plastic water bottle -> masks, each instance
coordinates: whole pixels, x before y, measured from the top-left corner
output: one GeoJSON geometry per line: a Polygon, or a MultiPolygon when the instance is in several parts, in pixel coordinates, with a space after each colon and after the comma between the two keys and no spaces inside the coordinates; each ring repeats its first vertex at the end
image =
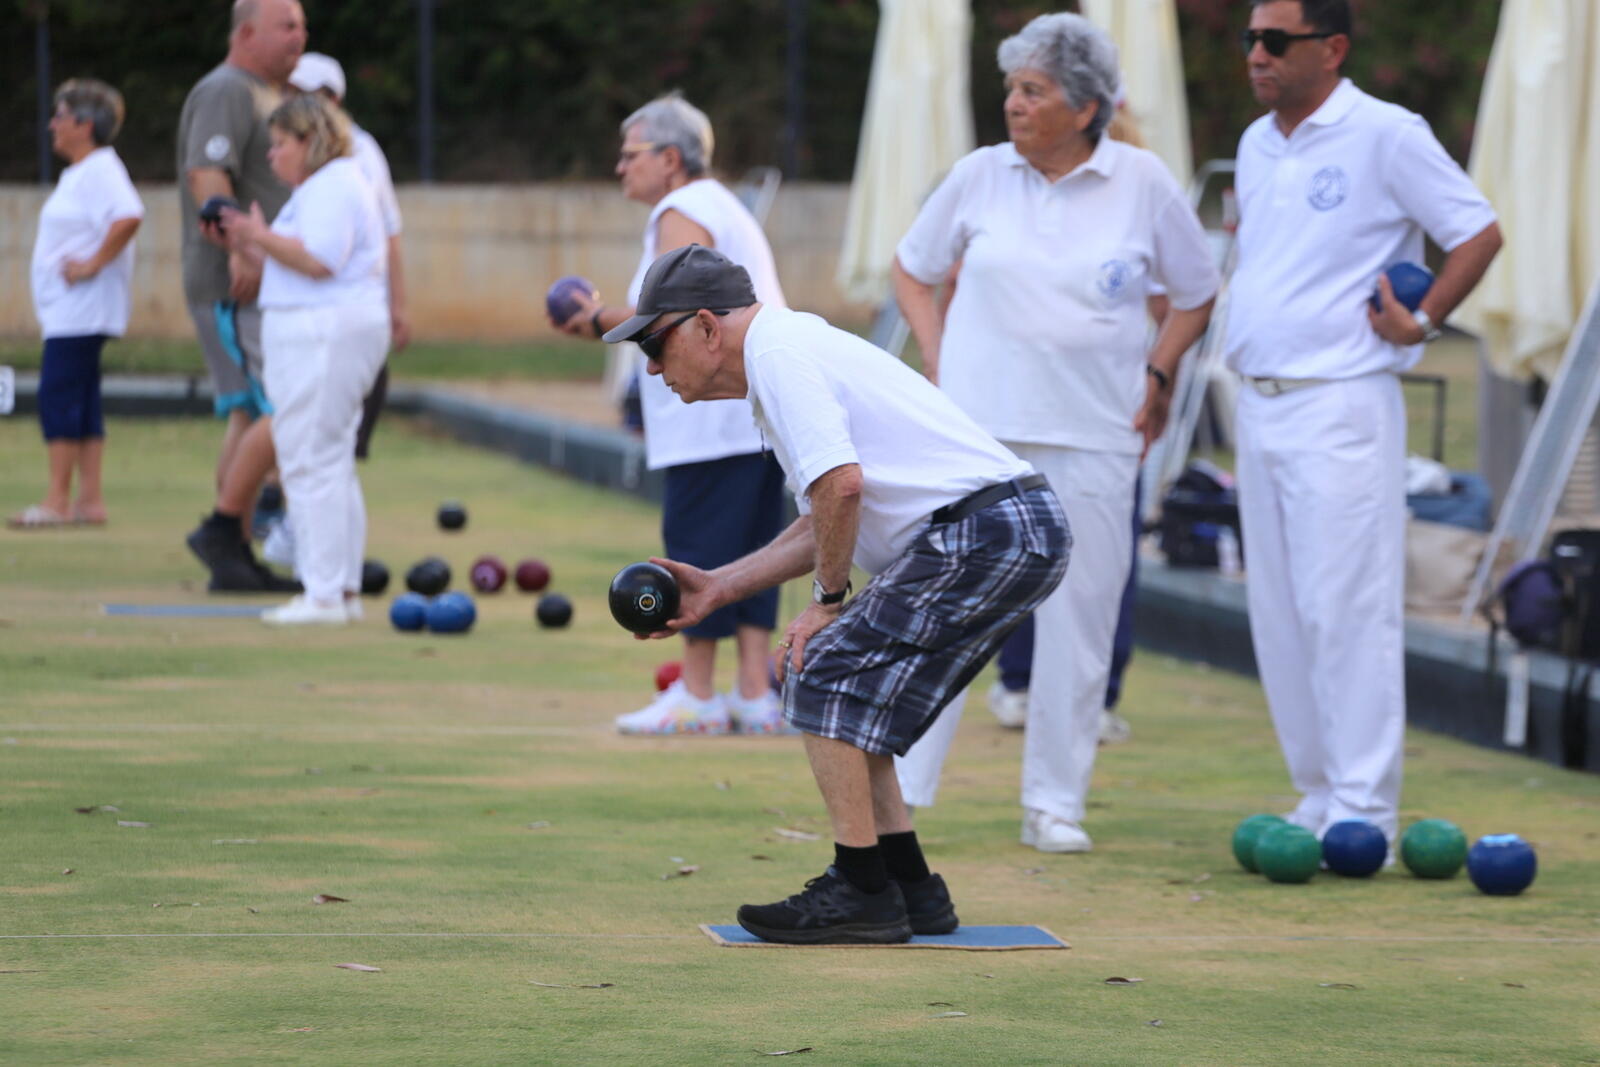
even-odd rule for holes
{"type": "Polygon", "coordinates": [[[1241,559],[1239,542],[1233,527],[1229,525],[1222,525],[1219,530],[1217,539],[1218,569],[1221,574],[1231,576],[1239,574],[1241,570],[1241,559]]]}

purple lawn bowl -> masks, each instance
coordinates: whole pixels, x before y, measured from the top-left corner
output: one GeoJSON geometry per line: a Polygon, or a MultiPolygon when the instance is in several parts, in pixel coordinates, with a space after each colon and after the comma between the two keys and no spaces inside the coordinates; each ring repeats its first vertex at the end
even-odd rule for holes
{"type": "Polygon", "coordinates": [[[589,280],[580,276],[566,276],[553,283],[547,291],[546,300],[547,311],[552,320],[558,323],[564,323],[580,310],[581,305],[574,295],[581,293],[593,299],[597,294],[597,289],[589,280]]]}

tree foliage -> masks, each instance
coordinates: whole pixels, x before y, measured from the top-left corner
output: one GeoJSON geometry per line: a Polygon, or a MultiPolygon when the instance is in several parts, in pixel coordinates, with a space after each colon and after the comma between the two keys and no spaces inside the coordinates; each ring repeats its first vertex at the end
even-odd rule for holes
{"type": "MultiPolygon", "coordinates": [[[[711,116],[717,131],[719,168],[731,173],[780,159],[786,125],[788,0],[435,0],[436,177],[449,182],[608,177],[615,159],[619,121],[639,105],[668,89],[680,89],[711,116]]],[[[34,29],[37,12],[48,11],[52,85],[72,76],[102,77],[124,92],[130,115],[117,147],[139,180],[171,179],[177,116],[186,92],[226,51],[228,0],[0,0],[0,117],[10,134],[0,146],[0,181],[37,179],[34,29]]],[[[1366,89],[1424,114],[1457,157],[1465,156],[1499,6],[1497,0],[1435,5],[1358,0],[1358,35],[1348,72],[1366,89]]],[[[417,0],[305,0],[312,48],[338,57],[348,71],[350,111],[386,146],[399,180],[417,175],[418,39],[417,0]]],[[[878,19],[875,0],[806,0],[803,123],[798,149],[799,178],[847,180],[853,165],[878,19]]],[[[1249,0],[1178,0],[1196,157],[1232,156],[1239,132],[1260,111],[1249,95],[1236,36],[1248,18],[1249,0]]],[[[995,47],[1035,15],[1076,5],[973,0],[972,87],[980,144],[1005,138],[995,47]]]]}

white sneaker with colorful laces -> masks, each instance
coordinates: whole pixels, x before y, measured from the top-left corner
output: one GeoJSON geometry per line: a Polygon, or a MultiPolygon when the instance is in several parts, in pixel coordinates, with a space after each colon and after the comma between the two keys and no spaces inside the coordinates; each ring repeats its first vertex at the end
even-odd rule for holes
{"type": "Polygon", "coordinates": [[[638,711],[618,716],[615,721],[619,732],[626,735],[727,734],[731,727],[729,714],[722,697],[714,695],[711,699],[702,701],[690,694],[680,679],[659,694],[651,704],[638,711]]]}
{"type": "Polygon", "coordinates": [[[778,694],[769,689],[759,697],[747,701],[735,690],[725,695],[724,701],[733,722],[733,727],[739,734],[764,735],[792,735],[800,733],[785,722],[782,705],[778,694]]]}

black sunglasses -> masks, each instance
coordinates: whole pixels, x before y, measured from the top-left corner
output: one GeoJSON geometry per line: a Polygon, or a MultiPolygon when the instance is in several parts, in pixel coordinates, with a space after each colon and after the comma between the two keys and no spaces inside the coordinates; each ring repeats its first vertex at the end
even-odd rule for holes
{"type": "Polygon", "coordinates": [[[1287,51],[1292,41],[1330,38],[1336,34],[1328,32],[1292,33],[1279,29],[1247,29],[1241,33],[1241,42],[1244,52],[1248,55],[1258,42],[1271,57],[1282,57],[1287,51]]]}
{"type": "MultiPolygon", "coordinates": [[[[698,311],[691,311],[660,328],[639,338],[636,343],[648,359],[659,362],[667,336],[677,327],[698,315],[698,311]]],[[[729,313],[725,310],[716,310],[711,313],[720,316],[725,316],[729,313]]]]}

